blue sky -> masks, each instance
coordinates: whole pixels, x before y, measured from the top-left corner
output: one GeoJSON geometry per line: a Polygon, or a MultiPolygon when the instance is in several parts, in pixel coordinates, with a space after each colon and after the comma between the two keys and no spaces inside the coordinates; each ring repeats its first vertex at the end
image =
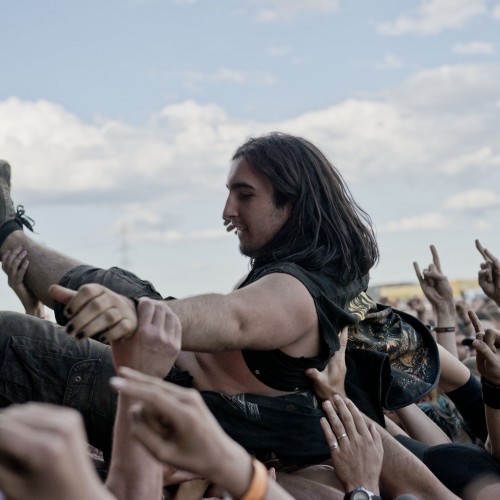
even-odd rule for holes
{"type": "MultiPolygon", "coordinates": [[[[276,129],[305,136],[323,149],[347,180],[358,202],[374,218],[381,249],[381,262],[372,274],[374,283],[414,280],[412,260],[428,265],[431,242],[440,250],[444,269],[450,277],[475,277],[480,259],[474,247],[475,238],[500,255],[500,2],[491,0],[416,0],[409,2],[345,0],[94,0],[0,1],[3,22],[0,34],[0,155],[13,165],[13,196],[37,222],[37,240],[97,266],[124,265],[152,282],[166,295],[183,296],[207,291],[226,292],[247,269],[247,261],[238,253],[236,238],[224,232],[221,220],[229,158],[238,145],[248,137],[276,129]]],[[[19,309],[4,280],[0,291],[5,307],[19,309]]]]}

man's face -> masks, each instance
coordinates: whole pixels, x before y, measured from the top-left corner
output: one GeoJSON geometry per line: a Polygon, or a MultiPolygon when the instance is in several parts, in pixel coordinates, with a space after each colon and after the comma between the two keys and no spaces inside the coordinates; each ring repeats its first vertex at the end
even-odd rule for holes
{"type": "Polygon", "coordinates": [[[223,212],[223,217],[230,220],[236,228],[240,244],[240,250],[242,254],[251,257],[255,256],[258,251],[276,235],[286,222],[291,213],[291,204],[287,203],[281,208],[276,207],[273,196],[273,188],[269,179],[252,168],[244,158],[239,158],[232,162],[227,181],[229,193],[223,212]]]}

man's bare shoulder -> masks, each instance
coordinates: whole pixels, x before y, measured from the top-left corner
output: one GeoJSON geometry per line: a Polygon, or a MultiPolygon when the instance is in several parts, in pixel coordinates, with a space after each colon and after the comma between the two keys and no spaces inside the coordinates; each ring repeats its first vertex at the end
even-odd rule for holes
{"type": "Polygon", "coordinates": [[[278,342],[280,348],[290,344],[318,329],[318,321],[316,309],[312,296],[300,280],[288,274],[282,273],[271,273],[244,287],[231,292],[232,299],[247,311],[248,317],[252,317],[252,323],[259,323],[264,326],[268,336],[280,337],[282,341],[278,342]]]}

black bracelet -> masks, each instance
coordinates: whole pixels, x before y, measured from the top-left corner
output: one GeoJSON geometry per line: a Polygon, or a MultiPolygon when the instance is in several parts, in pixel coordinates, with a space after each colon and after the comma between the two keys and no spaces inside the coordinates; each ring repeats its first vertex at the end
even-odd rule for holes
{"type": "Polygon", "coordinates": [[[482,387],[483,399],[484,404],[493,409],[500,409],[500,386],[495,385],[488,381],[482,377],[481,380],[482,387]]]}
{"type": "Polygon", "coordinates": [[[454,326],[450,327],[434,327],[433,330],[437,333],[442,333],[455,332],[456,327],[454,326]]]}

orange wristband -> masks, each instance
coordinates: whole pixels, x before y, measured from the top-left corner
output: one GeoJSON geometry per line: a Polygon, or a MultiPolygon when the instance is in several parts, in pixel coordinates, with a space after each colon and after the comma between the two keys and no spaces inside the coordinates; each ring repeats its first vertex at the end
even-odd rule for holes
{"type": "Polygon", "coordinates": [[[251,481],[249,486],[245,494],[241,498],[241,500],[263,500],[267,491],[269,483],[269,475],[267,470],[263,463],[254,458],[252,459],[253,469],[253,473],[251,481]]]}

